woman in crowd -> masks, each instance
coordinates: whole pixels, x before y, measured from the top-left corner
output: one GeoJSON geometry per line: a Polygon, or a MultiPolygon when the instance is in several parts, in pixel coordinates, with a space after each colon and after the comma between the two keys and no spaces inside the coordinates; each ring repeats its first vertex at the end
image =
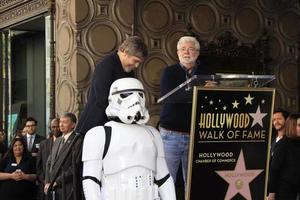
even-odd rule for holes
{"type": "Polygon", "coordinates": [[[4,200],[4,199],[15,200],[30,200],[35,199],[35,190],[36,171],[35,164],[27,150],[26,144],[23,138],[17,137],[12,140],[11,146],[6,155],[0,163],[0,198],[4,200]]]}
{"type": "Polygon", "coordinates": [[[273,156],[270,169],[270,192],[267,200],[296,200],[298,194],[300,190],[300,127],[300,114],[293,114],[288,117],[286,124],[286,137],[279,141],[275,150],[273,156]]]}

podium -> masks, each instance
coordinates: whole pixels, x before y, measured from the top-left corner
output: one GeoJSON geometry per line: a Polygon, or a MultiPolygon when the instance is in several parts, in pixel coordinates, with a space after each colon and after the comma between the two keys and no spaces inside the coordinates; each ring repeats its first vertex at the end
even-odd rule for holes
{"type": "Polygon", "coordinates": [[[275,80],[275,76],[273,75],[259,75],[237,74],[223,74],[219,73],[221,74],[211,75],[195,75],[185,81],[157,100],[157,104],[163,101],[173,94],[183,89],[188,90],[192,89],[193,86],[204,86],[206,81],[210,80],[211,81],[216,81],[218,86],[225,87],[249,87],[258,88],[266,86],[269,83],[274,80],[275,80]]]}
{"type": "Polygon", "coordinates": [[[158,102],[169,103],[177,103],[176,96],[180,96],[180,93],[188,94],[186,99],[192,103],[191,130],[190,135],[189,154],[188,173],[186,193],[186,200],[205,200],[212,199],[216,200],[261,199],[265,199],[267,192],[267,187],[270,152],[272,117],[274,103],[275,89],[264,87],[269,83],[275,79],[273,75],[220,74],[207,76],[194,76],[178,86],[158,100],[158,102]],[[217,82],[217,87],[203,87],[208,80],[217,82]]]}

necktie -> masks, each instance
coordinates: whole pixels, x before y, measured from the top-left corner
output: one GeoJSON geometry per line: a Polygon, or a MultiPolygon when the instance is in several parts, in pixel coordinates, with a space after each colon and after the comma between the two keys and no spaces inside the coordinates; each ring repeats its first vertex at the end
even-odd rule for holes
{"type": "Polygon", "coordinates": [[[29,136],[28,149],[29,153],[30,152],[32,151],[33,141],[33,136],[29,136]]]}
{"type": "Polygon", "coordinates": [[[58,150],[58,154],[59,154],[63,146],[65,141],[64,137],[63,137],[61,142],[60,142],[58,150]]]}

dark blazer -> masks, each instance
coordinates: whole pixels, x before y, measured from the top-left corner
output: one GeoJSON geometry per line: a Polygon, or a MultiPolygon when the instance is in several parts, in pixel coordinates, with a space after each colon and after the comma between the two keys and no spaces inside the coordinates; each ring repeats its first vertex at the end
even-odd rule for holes
{"type": "Polygon", "coordinates": [[[82,169],[82,164],[81,160],[82,148],[83,137],[74,131],[63,145],[59,153],[59,147],[63,142],[63,136],[57,138],[53,145],[50,155],[49,155],[46,167],[46,175],[45,180],[47,184],[54,180],[55,173],[59,173],[55,181],[57,185],[55,190],[60,199],[67,200],[73,200],[80,199],[82,189],[81,185],[82,169]],[[71,153],[67,153],[69,148],[71,148],[71,153]],[[75,142],[73,146],[71,144],[75,138],[75,142]],[[63,160],[66,156],[66,161],[62,164],[63,160]]]}
{"type": "Polygon", "coordinates": [[[271,157],[272,157],[277,143],[276,140],[276,139],[278,135],[278,132],[274,129],[276,128],[272,128],[271,143],[271,150],[270,148],[271,157]]]}
{"type": "Polygon", "coordinates": [[[37,175],[37,179],[39,183],[38,194],[38,199],[41,200],[45,199],[44,189],[45,183],[46,164],[52,148],[53,142],[52,138],[50,138],[43,140],[40,144],[40,146],[37,157],[36,162],[37,175]]]}
{"type": "MultiPolygon", "coordinates": [[[[32,149],[30,153],[38,153],[39,149],[40,142],[46,139],[44,138],[46,137],[44,137],[40,135],[36,134],[35,137],[33,144],[32,149]]],[[[24,136],[24,138],[27,145],[27,135],[24,136]]]]}
{"type": "Polygon", "coordinates": [[[93,127],[103,125],[108,121],[106,116],[105,111],[108,105],[108,99],[110,87],[113,82],[120,78],[131,77],[135,76],[133,72],[125,72],[123,68],[120,60],[117,54],[117,52],[113,52],[105,57],[95,68],[91,84],[90,92],[87,103],[83,111],[80,116],[78,123],[76,127],[76,132],[84,134],[93,127]]]}
{"type": "Polygon", "coordinates": [[[276,193],[276,200],[295,200],[300,190],[300,170],[299,172],[300,164],[300,140],[292,139],[285,137],[277,142],[276,146],[271,163],[270,170],[270,178],[269,193],[276,193]]]}
{"type": "Polygon", "coordinates": [[[39,152],[38,152],[36,165],[37,171],[37,177],[39,181],[40,182],[44,183],[45,177],[46,168],[46,164],[52,148],[53,142],[52,138],[48,138],[50,139],[43,140],[40,144],[39,152]]]}
{"type": "Polygon", "coordinates": [[[0,142],[0,159],[4,156],[7,151],[6,145],[2,142],[1,144],[0,142]]]}

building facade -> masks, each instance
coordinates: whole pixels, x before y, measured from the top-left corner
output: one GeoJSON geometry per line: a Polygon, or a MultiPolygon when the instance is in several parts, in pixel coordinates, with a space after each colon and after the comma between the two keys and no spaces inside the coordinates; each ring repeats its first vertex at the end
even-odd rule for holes
{"type": "Polygon", "coordinates": [[[34,116],[38,121],[40,134],[45,135],[47,130],[47,124],[50,117],[60,116],[64,111],[75,112],[78,116],[83,109],[88,97],[91,77],[95,66],[104,56],[115,50],[122,41],[129,35],[140,35],[149,47],[149,56],[136,72],[136,76],[144,83],[151,117],[150,124],[155,126],[159,120],[160,104],[156,103],[159,96],[159,81],[162,70],[168,65],[177,62],[176,49],[176,43],[179,37],[186,34],[193,34],[199,38],[204,47],[208,47],[212,43],[219,47],[229,42],[228,49],[232,43],[237,46],[242,45],[258,49],[263,45],[259,51],[262,65],[250,67],[245,70],[242,65],[213,67],[216,72],[229,73],[239,73],[252,72],[256,74],[274,74],[277,79],[267,86],[276,87],[276,97],[275,106],[284,108],[293,112],[299,112],[299,65],[300,2],[295,0],[274,1],[270,0],[232,1],[220,0],[74,0],[5,0],[0,3],[1,58],[1,74],[0,103],[2,127],[12,134],[16,128],[21,128],[22,119],[28,116],[34,116]]]}

